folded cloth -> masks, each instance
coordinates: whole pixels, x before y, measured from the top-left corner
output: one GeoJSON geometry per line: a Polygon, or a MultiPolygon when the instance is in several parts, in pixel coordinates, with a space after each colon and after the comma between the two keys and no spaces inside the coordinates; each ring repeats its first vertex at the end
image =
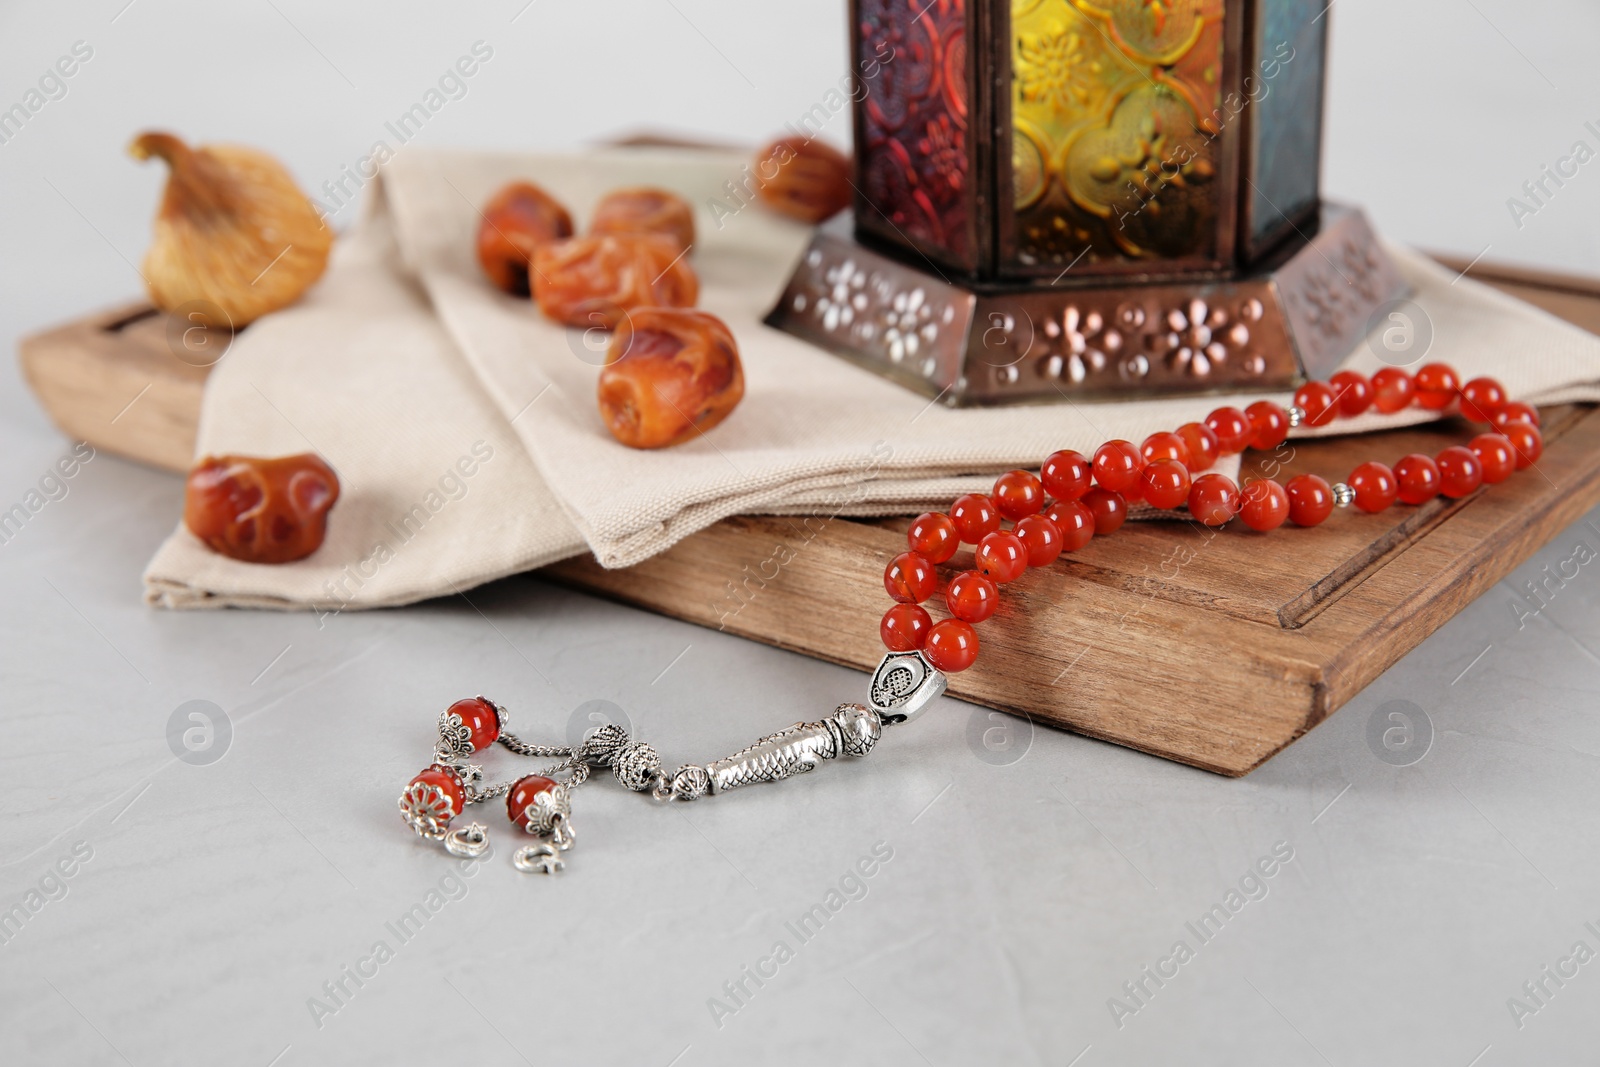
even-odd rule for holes
{"type": "MultiPolygon", "coordinates": [[[[606,567],[632,565],[733,514],[882,515],[942,507],[962,492],[985,489],[998,471],[1036,464],[1057,447],[1088,449],[1111,437],[1138,440],[1256,395],[951,411],[761,324],[806,243],[807,231],[734,198],[746,160],[741,154],[620,148],[569,155],[445,154],[413,148],[386,164],[357,231],[341,240],[327,278],[300,305],[261,320],[239,337],[208,382],[198,441],[200,454],[320,452],[339,472],[344,486],[324,548],[300,564],[250,565],[215,556],[180,526],[146,569],[147,599],[163,606],[311,607],[323,611],[395,605],[443,595],[589,550],[606,567]],[[581,222],[606,190],[643,183],[674,189],[696,206],[699,237],[690,258],[702,281],[701,306],[728,322],[740,344],[746,378],[746,399],[721,426],[685,445],[649,453],[613,441],[598,416],[594,384],[604,352],[590,336],[553,325],[531,305],[490,288],[472,257],[480,205],[501,183],[534,179],[569,205],[581,222]]],[[[1543,403],[1600,399],[1600,339],[1398,247],[1391,250],[1434,328],[1431,358],[1449,361],[1466,375],[1493,374],[1518,398],[1543,403]]],[[[1368,415],[1308,434],[1378,429],[1434,417],[1411,409],[1397,416],[1368,415]]],[[[1370,372],[1382,364],[1364,345],[1347,365],[1370,372]]]]}
{"type": "Polygon", "coordinates": [[[507,420],[496,410],[414,283],[401,272],[381,188],[355,232],[338,242],[326,279],[296,307],[261,319],[238,337],[208,379],[197,443],[198,454],[283,455],[315,450],[335,468],[343,485],[322,547],[308,559],[289,565],[244,564],[213,553],[181,526],[159,550],[144,574],[147,601],[165,607],[316,608],[320,613],[403,604],[451,593],[579,553],[585,545],[540,476],[507,420]]]}

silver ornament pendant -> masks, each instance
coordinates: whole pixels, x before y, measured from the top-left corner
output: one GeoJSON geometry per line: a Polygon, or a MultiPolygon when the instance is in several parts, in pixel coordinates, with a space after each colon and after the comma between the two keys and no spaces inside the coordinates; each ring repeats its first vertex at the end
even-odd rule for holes
{"type": "Polygon", "coordinates": [[[668,777],[656,750],[613,723],[601,727],[576,748],[527,744],[505,730],[505,708],[478,697],[493,709],[500,728],[494,741],[521,756],[561,757],[563,761],[534,775],[484,788],[480,767],[465,762],[476,751],[460,715],[443,714],[438,721],[437,762],[416,777],[399,800],[404,820],[421,836],[440,842],[452,855],[475,859],[489,853],[487,829],[479,822],[451,831],[447,824],[467,806],[507,796],[512,822],[539,840],[516,850],[511,860],[519,871],[551,875],[565,869],[565,854],[576,840],[571,821],[570,793],[587,780],[593,767],[609,767],[618,783],[634,792],[647,792],[660,801],[691,801],[751,784],[781,781],[813,770],[829,759],[866,757],[879,741],[884,727],[913,719],[946,690],[946,677],[918,651],[887,653],[872,676],[868,704],[843,703],[828,718],[799,723],[764,737],[729,757],[703,765],[684,765],[668,777]],[[520,792],[532,778],[542,789],[525,800],[520,792]],[[565,782],[543,781],[562,771],[569,774],[565,782]]]}

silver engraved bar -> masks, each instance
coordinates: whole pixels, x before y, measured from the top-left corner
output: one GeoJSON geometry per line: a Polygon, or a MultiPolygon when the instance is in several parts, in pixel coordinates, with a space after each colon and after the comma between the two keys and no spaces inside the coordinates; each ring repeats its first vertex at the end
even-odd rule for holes
{"type": "Polygon", "coordinates": [[[864,756],[880,738],[882,725],[878,712],[861,704],[847,703],[840,705],[833,715],[821,721],[798,723],[778,733],[768,736],[730,757],[707,765],[705,769],[709,777],[709,792],[715,794],[744,785],[780,780],[812,770],[821,762],[841,755],[864,756]]]}
{"type": "Polygon", "coordinates": [[[889,652],[880,663],[871,682],[869,701],[885,726],[912,720],[946,690],[947,677],[927,660],[920,651],[889,652]]]}

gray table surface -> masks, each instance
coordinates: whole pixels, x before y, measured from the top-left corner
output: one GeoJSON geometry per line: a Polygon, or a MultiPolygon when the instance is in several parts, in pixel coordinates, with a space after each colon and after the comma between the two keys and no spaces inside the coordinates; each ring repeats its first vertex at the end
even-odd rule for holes
{"type": "MultiPolygon", "coordinates": [[[[1592,1064],[1600,1014],[1600,720],[1600,512],[1568,530],[1290,751],[1236,782],[946,700],[858,765],[693,806],[655,806],[603,780],[579,792],[571,867],[554,880],[516,873],[497,819],[495,856],[468,871],[408,834],[393,810],[399,787],[424,764],[438,707],[479,690],[507,702],[523,735],[556,742],[600,700],[618,708],[672,761],[707,759],[862,693],[862,675],[520,578],[416,609],[337,616],[157,613],[141,604],[138,574],[180,511],[180,479],[99,455],[0,549],[0,815],[0,1063],[259,1065],[474,1062],[1032,1064],[1592,1064]],[[199,759],[175,757],[191,701],[209,701],[216,730],[199,759]]],[[[613,4],[605,50],[592,48],[595,9],[511,0],[467,5],[217,5],[117,1],[0,7],[0,105],[8,105],[76,39],[93,41],[94,57],[0,154],[0,341],[132,294],[159,177],[118,155],[129,133],[151,123],[274,147],[312,187],[350,161],[475,38],[493,41],[497,57],[428,132],[429,144],[520,144],[558,145],[633,125],[670,126],[749,140],[807,109],[843,64],[840,4],[816,3],[798,20],[711,0],[613,4]],[[626,63],[638,81],[582,83],[596,61],[626,63]]],[[[1594,270],[1600,178],[1573,179],[1517,229],[1503,201],[1586,133],[1600,79],[1584,61],[1600,23],[1591,4],[1434,0],[1404,6],[1344,0],[1335,13],[1329,189],[1367,203],[1390,234],[1436,248],[1594,270]]],[[[69,449],[7,367],[0,375],[0,510],[23,498],[69,449]]],[[[1195,702],[1228,700],[1196,678],[1195,702]]]]}

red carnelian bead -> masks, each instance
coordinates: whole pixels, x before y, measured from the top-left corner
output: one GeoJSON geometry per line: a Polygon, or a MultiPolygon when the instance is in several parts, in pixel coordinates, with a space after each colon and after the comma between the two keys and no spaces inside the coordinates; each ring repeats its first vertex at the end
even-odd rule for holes
{"type": "Polygon", "coordinates": [[[1081,501],[1055,501],[1044,513],[1057,527],[1062,539],[1063,551],[1070,552],[1079,550],[1086,546],[1095,534],[1096,522],[1093,512],[1081,501]]]}
{"type": "Polygon", "coordinates": [[[1484,484],[1497,484],[1507,479],[1516,470],[1516,454],[1510,440],[1501,433],[1486,433],[1475,437],[1468,446],[1477,458],[1481,467],[1484,484]]]}
{"type": "Polygon", "coordinates": [[[1125,498],[1120,494],[1108,489],[1097,487],[1084,496],[1083,502],[1090,510],[1094,519],[1094,530],[1097,535],[1105,536],[1115,532],[1124,524],[1127,516],[1127,506],[1125,498]]]}
{"type": "Polygon", "coordinates": [[[1379,413],[1392,414],[1403,410],[1411,404],[1415,394],[1415,383],[1408,373],[1398,368],[1386,367],[1373,374],[1372,381],[1374,404],[1379,413]]]}
{"type": "Polygon", "coordinates": [[[989,497],[977,494],[968,494],[957,499],[950,510],[949,516],[962,541],[974,545],[987,534],[999,529],[1000,515],[989,497]]]}
{"type": "Polygon", "coordinates": [[[884,574],[884,585],[891,598],[900,603],[921,603],[936,591],[938,578],[933,566],[926,558],[915,552],[905,552],[896,556],[887,567],[884,574]]]}
{"type": "Polygon", "coordinates": [[[506,798],[507,813],[512,824],[529,832],[536,832],[528,828],[528,810],[534,803],[536,797],[541,794],[553,792],[557,787],[557,783],[550,778],[535,774],[526,776],[515,782],[506,798]]]}
{"type": "Polygon", "coordinates": [[[1240,496],[1238,488],[1232,479],[1220,474],[1208,474],[1194,480],[1188,499],[1189,510],[1196,520],[1208,526],[1222,526],[1237,514],[1240,506],[1240,496]]]}
{"type": "Polygon", "coordinates": [[[1493,424],[1498,428],[1502,428],[1508,422],[1527,422],[1537,427],[1541,425],[1542,421],[1537,409],[1530,405],[1519,401],[1510,401],[1494,413],[1493,424]]]}
{"type": "Polygon", "coordinates": [[[1178,434],[1167,432],[1158,432],[1147,437],[1142,444],[1140,449],[1142,457],[1146,465],[1166,460],[1174,460],[1187,466],[1189,458],[1188,446],[1178,434]]]}
{"type": "Polygon", "coordinates": [[[1374,392],[1372,384],[1366,376],[1354,371],[1345,370],[1337,372],[1330,377],[1329,382],[1338,397],[1339,412],[1345,417],[1354,417],[1366,412],[1373,402],[1374,392]]]}
{"type": "Polygon", "coordinates": [[[1220,445],[1216,434],[1206,426],[1200,423],[1192,422],[1180,426],[1176,432],[1189,449],[1189,457],[1186,463],[1191,473],[1206,470],[1214,464],[1221,453],[1220,445]]]}
{"type": "Polygon", "coordinates": [[[1479,377],[1466,382],[1460,389],[1461,413],[1469,420],[1478,423],[1492,423],[1496,412],[1506,405],[1508,399],[1504,388],[1497,380],[1487,377],[1479,377]]]}
{"type": "Polygon", "coordinates": [[[1289,501],[1286,490],[1276,481],[1268,479],[1259,479],[1247,483],[1241,492],[1240,518],[1250,529],[1263,532],[1279,528],[1289,516],[1289,501]]]}
{"type": "Polygon", "coordinates": [[[880,636],[883,644],[889,651],[902,652],[922,648],[933,623],[928,612],[919,605],[897,603],[887,610],[880,623],[880,636]]]}
{"type": "Polygon", "coordinates": [[[1308,382],[1297,390],[1294,397],[1294,404],[1304,410],[1306,423],[1313,426],[1325,426],[1331,423],[1339,412],[1337,394],[1331,386],[1325,383],[1313,381],[1308,382]]]}
{"type": "Polygon", "coordinates": [[[1130,442],[1121,439],[1106,442],[1095,452],[1093,463],[1094,476],[1097,484],[1115,492],[1126,494],[1137,486],[1144,461],[1139,449],[1130,442]]]}
{"type": "Polygon", "coordinates": [[[447,715],[460,717],[463,725],[470,731],[470,742],[474,752],[481,752],[489,748],[499,736],[500,730],[499,718],[495,708],[482,698],[475,697],[456,701],[447,710],[447,715]]]}
{"type": "Polygon", "coordinates": [[[1436,463],[1431,457],[1421,454],[1411,454],[1404,457],[1395,464],[1393,469],[1397,483],[1399,500],[1410,505],[1419,505],[1433,499],[1440,492],[1440,474],[1436,463]]]}
{"type": "Polygon", "coordinates": [[[1206,417],[1205,425],[1216,437],[1221,454],[1234,454],[1244,452],[1249,446],[1254,430],[1244,413],[1233,407],[1223,407],[1215,410],[1206,417]]]}
{"type": "Polygon", "coordinates": [[[1415,401],[1417,405],[1428,410],[1441,411],[1449,407],[1456,398],[1460,388],[1460,380],[1453,368],[1441,363],[1431,363],[1423,366],[1416,373],[1414,380],[1416,392],[1415,401]]]}
{"type": "Polygon", "coordinates": [[[945,591],[946,605],[952,615],[957,619],[972,623],[982,622],[993,615],[999,603],[999,589],[995,582],[978,571],[966,571],[954,577],[945,591]]]}
{"type": "Polygon", "coordinates": [[[1536,463],[1541,456],[1543,448],[1542,435],[1539,429],[1528,423],[1511,423],[1502,428],[1502,433],[1510,442],[1516,455],[1516,468],[1521,471],[1536,463]]]}
{"type": "Polygon", "coordinates": [[[465,796],[463,784],[458,774],[451,768],[438,764],[434,764],[415,776],[410,782],[402,798],[402,810],[410,822],[414,818],[435,820],[437,828],[441,828],[464,810],[465,796]]]}
{"type": "Polygon", "coordinates": [[[1028,554],[1026,546],[1016,534],[1006,531],[997,531],[984,537],[975,550],[975,568],[1000,583],[1008,583],[1022,576],[1028,565],[1028,554]]]}
{"type": "Polygon", "coordinates": [[[1357,467],[1349,477],[1348,483],[1354,492],[1354,503],[1361,510],[1368,513],[1381,512],[1393,504],[1398,495],[1398,484],[1393,471],[1386,465],[1376,462],[1366,462],[1357,467]]]}
{"type": "Polygon", "coordinates": [[[1269,401],[1258,401],[1246,407],[1245,412],[1252,428],[1251,447],[1257,450],[1267,451],[1275,448],[1288,438],[1290,427],[1288,414],[1281,406],[1269,401]]]}
{"type": "Polygon", "coordinates": [[[959,548],[961,539],[952,520],[942,513],[930,512],[922,515],[915,519],[907,532],[908,548],[934,564],[946,563],[959,548]]]}
{"type": "Polygon", "coordinates": [[[1013,521],[1038,513],[1044,505],[1044,495],[1041,480],[1030,472],[1022,470],[1014,470],[999,477],[994,485],[993,500],[1001,515],[1013,521]]]}
{"type": "Polygon", "coordinates": [[[1146,467],[1141,476],[1141,495],[1151,506],[1163,509],[1176,509],[1187,501],[1191,483],[1190,475],[1183,463],[1172,459],[1165,459],[1153,463],[1146,467]]]}
{"type": "Polygon", "coordinates": [[[1080,499],[1092,486],[1092,467],[1088,458],[1073,450],[1060,450],[1048,457],[1041,469],[1041,480],[1045,490],[1051,498],[1060,501],[1074,501],[1080,499]]]}
{"type": "Polygon", "coordinates": [[[1471,494],[1483,484],[1482,469],[1474,453],[1468,448],[1461,446],[1452,446],[1441,451],[1435,459],[1440,475],[1440,491],[1448,498],[1455,499],[1471,494]]]}
{"type": "Polygon", "coordinates": [[[924,655],[935,668],[946,673],[954,673],[967,669],[975,662],[979,649],[977,633],[970,624],[959,619],[946,619],[935,624],[930,633],[924,655]]]}
{"type": "Polygon", "coordinates": [[[1316,475],[1304,474],[1291,479],[1286,487],[1289,503],[1289,517],[1292,522],[1303,527],[1315,526],[1326,520],[1333,510],[1335,503],[1331,487],[1326,480],[1316,475]]]}
{"type": "Polygon", "coordinates": [[[1017,522],[1013,531],[1025,546],[1029,567],[1044,567],[1054,562],[1063,550],[1063,540],[1061,532],[1052,520],[1042,515],[1031,515],[1017,522]]]}

